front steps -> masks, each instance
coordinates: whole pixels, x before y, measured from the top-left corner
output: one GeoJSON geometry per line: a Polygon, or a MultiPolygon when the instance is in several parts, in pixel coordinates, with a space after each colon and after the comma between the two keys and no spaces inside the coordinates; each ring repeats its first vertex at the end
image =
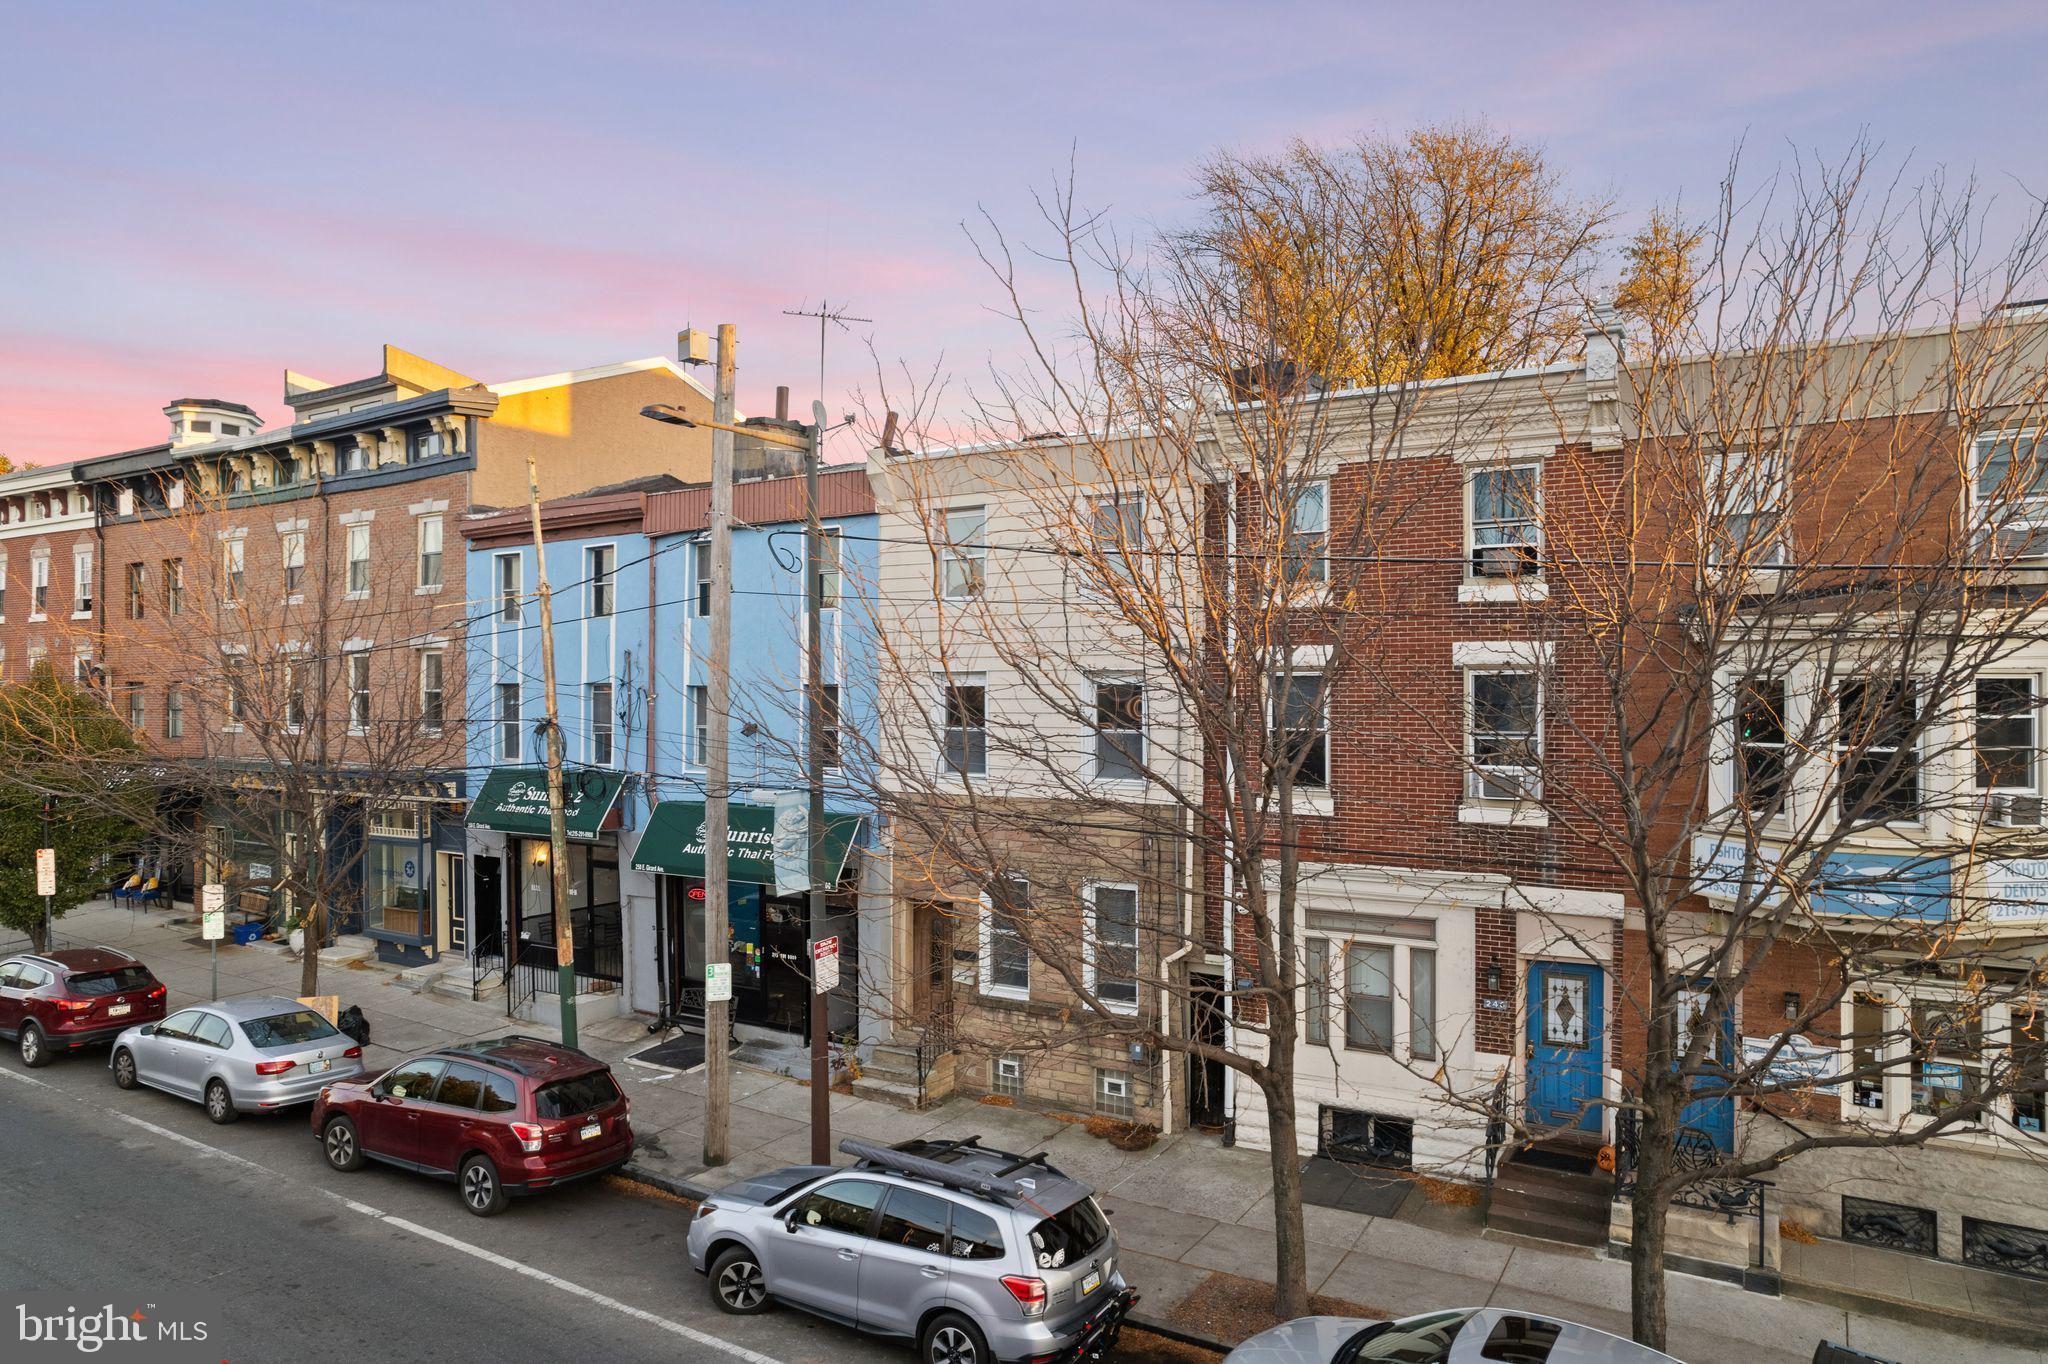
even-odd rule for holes
{"type": "Polygon", "coordinates": [[[939,1058],[920,1091],[916,1043],[878,1042],[873,1047],[852,1087],[856,1097],[873,1099],[910,1109],[933,1106],[953,1094],[953,1056],[949,1053],[939,1058]]]}
{"type": "Polygon", "coordinates": [[[1491,1229],[1529,1237],[1591,1247],[1605,1246],[1608,1242],[1612,1177],[1594,1165],[1600,1140],[1589,1134],[1568,1134],[1538,1139],[1519,1151],[1497,1170],[1488,1207],[1487,1225],[1491,1229]]]}

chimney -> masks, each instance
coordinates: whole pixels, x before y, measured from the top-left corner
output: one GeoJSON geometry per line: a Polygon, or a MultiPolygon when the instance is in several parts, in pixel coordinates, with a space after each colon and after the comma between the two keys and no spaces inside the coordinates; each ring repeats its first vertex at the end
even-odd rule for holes
{"type": "Polygon", "coordinates": [[[1583,331],[1587,382],[1610,381],[1615,378],[1625,353],[1625,326],[1620,315],[1611,303],[1599,303],[1592,307],[1583,331]]]}

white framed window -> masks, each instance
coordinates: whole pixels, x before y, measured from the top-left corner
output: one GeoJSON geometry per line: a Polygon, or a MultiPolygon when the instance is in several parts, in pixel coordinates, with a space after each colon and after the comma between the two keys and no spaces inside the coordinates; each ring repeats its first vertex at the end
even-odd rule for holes
{"type": "Polygon", "coordinates": [[[144,730],[146,722],[145,709],[145,691],[144,684],[140,682],[128,682],[125,687],[125,699],[126,721],[130,729],[139,733],[144,730]]]}
{"type": "Polygon", "coordinates": [[[47,616],[51,564],[47,551],[37,551],[31,557],[31,575],[30,620],[44,620],[47,616]]]}
{"type": "Polygon", "coordinates": [[[140,621],[146,615],[146,570],[143,562],[131,562],[125,568],[127,618],[140,621]]]}
{"type": "Polygon", "coordinates": [[[0,621],[5,621],[8,581],[8,557],[4,552],[0,552],[0,621]]]}
{"type": "Polygon", "coordinates": [[[431,429],[426,429],[413,432],[410,442],[410,457],[413,462],[418,462],[438,458],[446,452],[447,444],[443,432],[431,429]]]}
{"type": "MultiPolygon", "coordinates": [[[[2004,1069],[2003,1083],[2009,1091],[2034,1087],[2048,1071],[2048,1049],[2044,1049],[2044,1010],[2030,1000],[1993,998],[1954,983],[1878,981],[1857,988],[1842,1006],[1844,1060],[1853,1077],[1840,1091],[1845,1119],[1902,1124],[1909,1129],[1981,1097],[1988,1076],[1995,1068],[2004,1069]]],[[[2026,1132],[2041,1135],[2048,1102],[2041,1094],[2010,1092],[1993,1100],[1989,1110],[2026,1132]]]]}
{"type": "Polygon", "coordinates": [[[183,558],[169,558],[162,561],[163,578],[162,587],[165,615],[173,617],[183,613],[185,581],[183,558]]]}
{"type": "Polygon", "coordinates": [[[429,647],[418,650],[419,664],[418,670],[420,690],[419,704],[420,724],[428,732],[439,732],[444,725],[445,707],[445,649],[438,647],[429,647]]]}
{"type": "Polygon", "coordinates": [[[281,557],[283,588],[288,598],[301,595],[304,586],[306,549],[306,537],[304,532],[292,531],[281,536],[281,557]]]}
{"type": "Polygon", "coordinates": [[[342,446],[343,472],[366,471],[370,466],[370,451],[360,440],[344,437],[340,442],[342,446]]]}
{"type": "Polygon", "coordinates": [[[1440,1049],[1437,1032],[1436,987],[1436,952],[1432,949],[1412,947],[1407,949],[1409,990],[1409,1049],[1412,1059],[1433,1060],[1438,1058],[1440,1049]]]}
{"type": "Polygon", "coordinates": [[[305,717],[305,673],[299,666],[287,659],[282,665],[284,704],[283,710],[284,726],[288,732],[297,733],[303,728],[305,717]]]}
{"type": "Polygon", "coordinates": [[[1975,683],[1973,770],[1975,787],[1979,790],[2031,794],[2038,790],[2039,682],[2035,675],[1981,676],[1975,683]]]}
{"type": "Polygon", "coordinates": [[[1919,755],[1917,749],[1918,696],[1914,681],[1901,678],[1878,680],[1851,677],[1836,680],[1835,770],[1838,775],[1840,810],[1843,818],[1879,822],[1916,822],[1920,817],[1919,755]]]}
{"type": "Polygon", "coordinates": [[[1130,1120],[1135,1112],[1129,1071],[1097,1068],[1095,1072],[1095,1107],[1098,1115],[1130,1120]]]}
{"type": "Polygon", "coordinates": [[[1309,1045],[1326,1046],[1329,1040],[1331,998],[1330,979],[1331,964],[1330,941],[1325,937],[1313,936],[1305,940],[1303,958],[1303,973],[1306,987],[1302,1025],[1304,1039],[1309,1045]]]}
{"type": "Polygon", "coordinates": [[[839,526],[822,527],[819,542],[820,609],[834,609],[839,606],[843,589],[842,530],[839,526]]]}
{"type": "Polygon", "coordinates": [[[1540,574],[1540,463],[1520,463],[1474,468],[1467,480],[1469,576],[1475,579],[1513,578],[1540,574]]]}
{"type": "Polygon", "coordinates": [[[89,616],[94,608],[94,553],[90,547],[76,547],[73,554],[74,581],[73,616],[89,616]]]}
{"type": "Polygon", "coordinates": [[[1325,678],[1321,671],[1297,671],[1284,675],[1275,675],[1271,680],[1272,733],[1275,774],[1292,766],[1294,787],[1321,791],[1329,787],[1328,736],[1329,727],[1325,678]]]}
{"type": "Polygon", "coordinates": [[[1779,568],[1786,562],[1783,510],[1786,496],[1782,466],[1785,457],[1781,453],[1732,450],[1704,455],[1705,541],[1710,564],[1752,569],[1779,568]]]}
{"type": "Polygon", "coordinates": [[[1467,727],[1467,798],[1482,801],[1514,801],[1539,797],[1542,748],[1541,719],[1541,679],[1537,671],[1468,669],[1465,674],[1467,727]]]}
{"type": "Polygon", "coordinates": [[[371,703],[370,686],[370,655],[367,649],[355,648],[347,651],[345,655],[348,727],[352,734],[367,734],[370,724],[371,703]]]}
{"type": "Polygon", "coordinates": [[[1393,945],[1355,942],[1348,945],[1345,954],[1345,1046],[1350,1049],[1389,1052],[1395,1047],[1394,1017],[1395,1003],[1394,949],[1393,945]]]}
{"type": "Polygon", "coordinates": [[[163,711],[162,734],[165,739],[181,739],[183,734],[184,700],[182,687],[177,682],[166,685],[163,711]]]}
{"type": "Polygon", "coordinates": [[[1139,939],[1138,916],[1139,892],[1135,884],[1093,883],[1084,886],[1084,982],[1105,1007],[1120,1013],[1135,1014],[1138,1009],[1139,939]]]}
{"type": "Polygon", "coordinates": [[[987,750],[987,691],[985,681],[980,675],[958,674],[940,679],[942,696],[940,720],[942,731],[941,771],[959,775],[978,775],[986,772],[987,750]]]}
{"type": "Polygon", "coordinates": [[[823,768],[837,770],[842,764],[840,709],[840,689],[837,685],[825,684],[820,687],[820,749],[823,768]]]}
{"type": "Polygon", "coordinates": [[[1030,997],[1030,955],[1022,927],[1023,917],[1029,913],[1030,899],[1029,884],[1023,877],[1005,876],[981,899],[979,982],[981,994],[1020,1001],[1030,997]]]}
{"type": "Polygon", "coordinates": [[[695,617],[708,618],[711,613],[712,577],[711,545],[708,539],[699,539],[691,542],[692,601],[695,617]]]}
{"type": "Polygon", "coordinates": [[[2014,434],[1981,434],[1973,444],[1975,509],[1983,540],[1999,558],[2037,558],[2048,553],[2048,462],[2044,462],[2037,431],[2022,431],[2014,434]]]}
{"type": "Polygon", "coordinates": [[[999,1096],[1021,1098],[1024,1092],[1024,1068],[1022,1058],[1014,1055],[1003,1055],[993,1059],[991,1073],[991,1093],[999,1096]]]}
{"type": "Polygon", "coordinates": [[[225,700],[225,722],[222,729],[230,731],[240,731],[244,726],[246,706],[246,682],[243,659],[238,653],[229,653],[224,656],[223,673],[225,700]]]}
{"type": "Polygon", "coordinates": [[[506,623],[519,624],[523,618],[523,579],[522,556],[515,552],[497,554],[494,558],[499,620],[506,623]]]}
{"type": "Polygon", "coordinates": [[[1090,505],[1090,529],[1100,556],[1127,579],[1134,573],[1145,546],[1145,501],[1141,493],[1111,493],[1092,498],[1090,505]]]}
{"type": "Polygon", "coordinates": [[[234,605],[241,603],[245,578],[245,544],[241,538],[225,540],[222,545],[222,596],[225,604],[234,605]]]}
{"type": "Polygon", "coordinates": [[[589,731],[589,747],[588,760],[593,766],[610,767],[615,757],[614,747],[615,721],[613,700],[615,687],[609,682],[588,683],[586,688],[589,731]]]}
{"type": "Polygon", "coordinates": [[[710,725],[708,687],[702,684],[694,684],[687,687],[687,703],[689,726],[686,762],[692,765],[702,767],[707,760],[710,725]]]}
{"type": "Polygon", "coordinates": [[[585,551],[585,577],[588,588],[588,614],[594,618],[614,615],[616,586],[616,549],[612,544],[588,546],[585,551]]]}
{"type": "Polygon", "coordinates": [[[1327,479],[1303,483],[1296,491],[1293,503],[1285,515],[1282,547],[1284,580],[1290,584],[1322,583],[1328,581],[1329,503],[1329,485],[1327,479]]]}
{"type": "Polygon", "coordinates": [[[418,569],[416,590],[431,591],[440,589],[443,581],[443,517],[438,514],[418,516],[418,569]]]}
{"type": "Polygon", "coordinates": [[[352,598],[367,598],[371,589],[371,525],[364,521],[346,526],[346,594],[352,598]]]}
{"type": "Polygon", "coordinates": [[[985,586],[987,549],[986,542],[986,507],[977,505],[945,509],[944,518],[944,542],[941,548],[941,593],[948,600],[971,599],[980,596],[985,586]]]}
{"type": "Polygon", "coordinates": [[[1756,676],[1742,679],[1735,688],[1733,789],[1737,800],[1754,818],[1781,814],[1787,769],[1786,684],[1782,677],[1756,676]]]}
{"type": "Polygon", "coordinates": [[[520,760],[522,747],[520,710],[521,706],[520,685],[515,682],[500,682],[497,686],[497,722],[499,737],[499,755],[502,760],[515,762],[520,760]]]}
{"type": "Polygon", "coordinates": [[[1142,779],[1146,760],[1145,731],[1145,690],[1142,682],[1129,679],[1111,679],[1096,681],[1093,741],[1095,774],[1100,780],[1133,781],[1142,779]]]}

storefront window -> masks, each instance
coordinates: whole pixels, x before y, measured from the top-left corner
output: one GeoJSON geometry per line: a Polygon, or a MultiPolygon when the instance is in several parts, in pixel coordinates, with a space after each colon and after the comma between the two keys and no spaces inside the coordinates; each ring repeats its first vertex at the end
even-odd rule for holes
{"type": "Polygon", "coordinates": [[[385,932],[415,936],[424,932],[427,906],[424,885],[424,856],[418,840],[400,841],[373,837],[367,845],[364,879],[368,906],[374,925],[385,932]]]}
{"type": "Polygon", "coordinates": [[[1916,1055],[1912,1065],[1912,1112],[1926,1116],[1937,1116],[1978,1097],[1981,1083],[1981,1018],[1965,1004],[1939,1000],[1919,1000],[1912,1005],[1913,1031],[1916,1055]]]}
{"type": "Polygon", "coordinates": [[[1855,1077],[1852,1081],[1852,1103],[1856,1108],[1881,1109],[1885,1106],[1883,1075],[1875,1069],[1884,1050],[1885,1030],[1885,1006],[1882,1000],[1871,995],[1859,994],[1854,999],[1852,1018],[1852,1065],[1855,1077]]]}
{"type": "Polygon", "coordinates": [[[2017,1091],[2013,1101],[2014,1123],[2024,1131],[2039,1134],[2044,1131],[2044,1118],[2048,1118],[2048,1074],[2048,1020],[2041,1009],[2023,1010],[2015,1006],[2012,1017],[2014,1087],[2017,1091]]]}

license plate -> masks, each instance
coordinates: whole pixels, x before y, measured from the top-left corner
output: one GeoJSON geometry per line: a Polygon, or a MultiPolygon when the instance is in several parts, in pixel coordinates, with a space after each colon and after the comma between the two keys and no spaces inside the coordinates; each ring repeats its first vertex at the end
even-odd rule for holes
{"type": "Polygon", "coordinates": [[[592,1122],[582,1127],[580,1133],[581,1139],[586,1140],[594,1139],[602,1135],[602,1127],[600,1122],[592,1122]]]}
{"type": "Polygon", "coordinates": [[[317,1073],[329,1070],[332,1063],[330,1059],[320,1058],[309,1062],[307,1067],[310,1072],[317,1073]]]}
{"type": "Polygon", "coordinates": [[[1085,1297],[1100,1287],[1102,1279],[1101,1272],[1097,1270],[1091,1272],[1083,1279],[1081,1287],[1081,1296],[1085,1297]]]}
{"type": "Polygon", "coordinates": [[[125,1015],[131,1012],[132,1005],[124,1003],[109,1006],[107,1012],[110,1017],[116,1017],[125,1015]]]}

